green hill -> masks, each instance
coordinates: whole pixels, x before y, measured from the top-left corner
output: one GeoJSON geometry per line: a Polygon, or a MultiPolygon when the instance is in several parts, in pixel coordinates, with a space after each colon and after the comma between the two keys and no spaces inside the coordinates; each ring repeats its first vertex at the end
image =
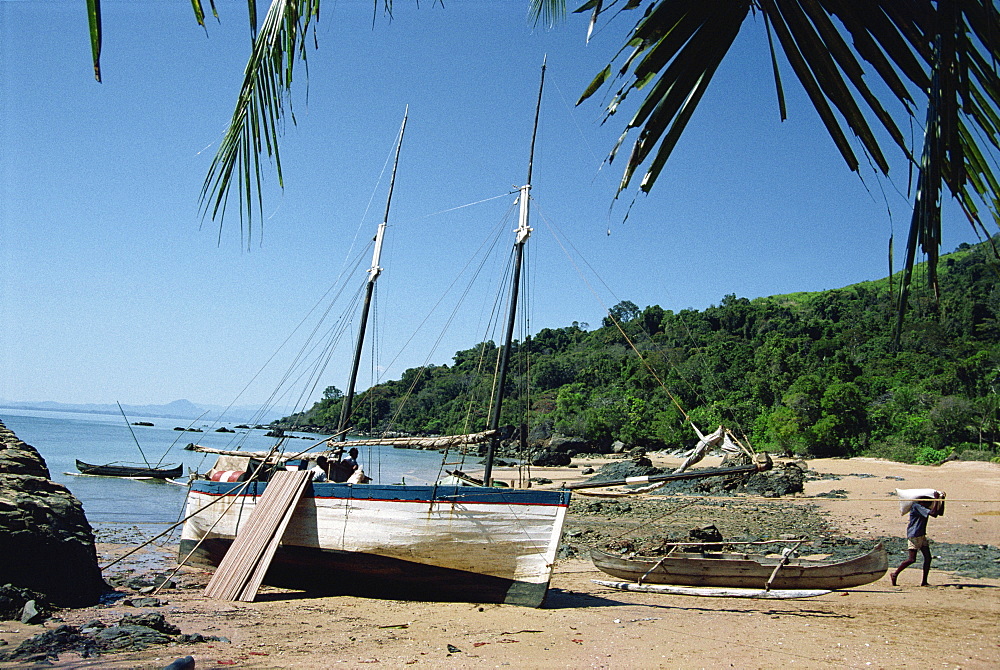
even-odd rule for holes
{"type": "MultiPolygon", "coordinates": [[[[873,455],[913,462],[939,462],[954,452],[965,458],[993,458],[1000,452],[1000,277],[993,249],[986,243],[962,247],[941,259],[939,301],[923,285],[913,289],[900,347],[893,347],[894,304],[891,290],[898,286],[898,278],[864,282],[834,290],[749,299],[728,295],[708,309],[672,311],[622,302],[610,310],[623,326],[620,331],[609,318],[593,331],[579,324],[541,331],[515,348],[503,423],[528,426],[534,438],[556,433],[589,441],[594,452],[608,448],[613,441],[652,448],[678,448],[692,442],[686,417],[707,431],[722,423],[760,449],[821,456],[873,455]]],[[[366,432],[390,430],[413,434],[448,434],[483,430],[491,389],[495,344],[489,342],[455,353],[452,364],[406,370],[401,379],[370,388],[357,403],[353,425],[366,432]]],[[[339,393],[333,387],[309,411],[283,419],[280,425],[331,433],[341,410],[339,393]]]]}

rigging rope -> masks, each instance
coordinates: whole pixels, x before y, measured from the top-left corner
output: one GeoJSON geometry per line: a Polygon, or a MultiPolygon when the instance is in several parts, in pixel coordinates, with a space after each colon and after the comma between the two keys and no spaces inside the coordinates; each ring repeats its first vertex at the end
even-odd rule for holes
{"type": "MultiPolygon", "coordinates": [[[[545,223],[553,237],[591,293],[603,308],[611,321],[644,367],[662,390],[687,423],[700,433],[692,418],[640,350],[619,321],[604,302],[573,257],[567,249],[567,244],[576,253],[594,276],[600,281],[613,297],[614,293],[596,271],[576,248],[563,236],[556,225],[537,207],[536,211],[545,223]]],[[[641,330],[647,337],[649,345],[656,351],[677,375],[692,391],[698,398],[702,397],[698,391],[673,363],[670,357],[663,352],[645,330],[641,330]]],[[[742,428],[738,417],[731,412],[727,412],[744,438],[741,440],[733,436],[734,441],[743,449],[752,452],[746,433],[742,428]]],[[[714,374],[709,374],[717,386],[721,388],[715,379],[714,374]]],[[[688,329],[689,339],[693,339],[688,329]]],[[[681,322],[687,330],[688,325],[681,322]]]]}
{"type": "MultiPolygon", "coordinates": [[[[616,327],[636,354],[643,365],[662,389],[687,422],[694,426],[693,421],[653,368],[643,356],[607,306],[566,248],[561,237],[556,234],[556,226],[539,210],[539,214],[548,227],[553,237],[564,253],[569,261],[595,298],[600,304],[616,327]]],[[[597,278],[601,278],[588,262],[587,265],[597,278]]],[[[601,280],[602,284],[610,291],[606,284],[601,280]]],[[[574,251],[579,255],[579,251],[573,247],[574,251]]],[[[572,243],[566,242],[572,247],[572,243]]]]}

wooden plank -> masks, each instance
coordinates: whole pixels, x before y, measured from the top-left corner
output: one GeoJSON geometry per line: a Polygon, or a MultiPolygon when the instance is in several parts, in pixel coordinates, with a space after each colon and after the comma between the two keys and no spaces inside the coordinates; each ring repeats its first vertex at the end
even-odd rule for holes
{"type": "Polygon", "coordinates": [[[308,471],[289,473],[294,481],[286,495],[289,501],[270,540],[264,548],[264,552],[239,595],[239,601],[252,602],[255,598],[264,577],[289,523],[295,512],[296,507],[302,496],[307,484],[311,479],[312,473],[308,471]]]}
{"type": "Polygon", "coordinates": [[[226,557],[233,555],[230,566],[226,566],[217,586],[213,591],[214,597],[230,600],[253,600],[256,594],[256,587],[248,596],[247,589],[262,561],[268,561],[262,568],[265,573],[274,552],[267,549],[272,541],[280,542],[281,536],[276,534],[284,529],[285,511],[293,510],[309,477],[307,472],[286,473],[279,473],[272,479],[243,530],[239,533],[226,557]]]}
{"type": "Polygon", "coordinates": [[[204,596],[220,599],[252,601],[268,568],[286,527],[311,477],[311,473],[307,471],[279,471],[274,474],[258,501],[246,524],[240,530],[205,590],[204,596]]]}

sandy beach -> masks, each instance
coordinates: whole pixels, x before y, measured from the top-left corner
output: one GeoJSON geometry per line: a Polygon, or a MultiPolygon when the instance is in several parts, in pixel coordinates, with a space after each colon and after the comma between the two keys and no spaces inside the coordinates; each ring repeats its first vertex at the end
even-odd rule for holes
{"type": "MultiPolygon", "coordinates": [[[[851,668],[994,668],[1000,666],[1000,579],[969,576],[932,568],[929,587],[919,587],[919,562],[902,575],[894,588],[887,576],[874,584],[804,600],[756,600],[627,593],[604,588],[590,581],[604,577],[583,556],[558,561],[545,607],[538,609],[470,603],[432,603],[379,600],[344,596],[313,597],[303,593],[265,587],[253,604],[211,601],[200,595],[209,573],[185,568],[177,577],[179,587],[158,594],[165,604],[155,609],[184,632],[225,637],[230,641],[172,645],[87,659],[65,652],[50,668],[161,668],[180,656],[193,655],[198,667],[285,668],[367,668],[371,667],[708,668],[840,667],[851,668]]],[[[931,520],[928,533],[933,542],[967,545],[997,545],[1000,534],[1000,465],[976,462],[950,462],[938,467],[913,466],[868,459],[808,461],[810,470],[839,478],[810,479],[803,495],[781,499],[779,504],[801,506],[823,519],[831,532],[862,539],[903,536],[906,524],[893,489],[934,487],[949,493],[945,516],[931,520]]],[[[116,568],[137,573],[172,567],[173,546],[149,547],[116,568]]],[[[58,612],[62,622],[78,626],[95,619],[110,622],[137,608],[117,605],[58,612]]],[[[35,627],[6,621],[0,625],[0,638],[12,645],[56,624],[35,627]]],[[[579,461],[580,468],[534,469],[532,476],[553,479],[552,487],[581,477],[582,468],[600,461],[579,461]]],[[[125,544],[105,543],[98,546],[103,563],[130,548],[125,544]]],[[[763,507],[775,501],[736,499],[726,505],[763,507]]],[[[891,568],[903,557],[899,552],[890,555],[891,568]]],[[[718,507],[722,529],[726,507],[718,507]]],[[[574,527],[574,508],[567,528],[574,527]]],[[[26,667],[5,662],[0,667],[26,667]]]]}

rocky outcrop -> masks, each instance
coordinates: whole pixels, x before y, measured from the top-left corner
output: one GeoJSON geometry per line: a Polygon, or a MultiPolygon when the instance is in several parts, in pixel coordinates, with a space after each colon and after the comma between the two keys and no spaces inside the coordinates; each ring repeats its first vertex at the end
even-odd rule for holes
{"type": "Polygon", "coordinates": [[[570,465],[572,459],[569,454],[550,451],[546,451],[536,456],[532,461],[532,465],[539,467],[558,467],[570,465]]]}
{"type": "Polygon", "coordinates": [[[0,584],[8,584],[42,593],[51,604],[70,607],[88,606],[97,603],[101,593],[106,590],[97,561],[93,531],[84,514],[81,503],[63,486],[50,480],[48,468],[37,450],[22,441],[0,422],[0,584]]]}
{"type": "Polygon", "coordinates": [[[548,445],[548,451],[568,454],[571,456],[581,453],[591,453],[596,451],[593,444],[581,438],[576,438],[557,435],[550,438],[548,445]]]}

